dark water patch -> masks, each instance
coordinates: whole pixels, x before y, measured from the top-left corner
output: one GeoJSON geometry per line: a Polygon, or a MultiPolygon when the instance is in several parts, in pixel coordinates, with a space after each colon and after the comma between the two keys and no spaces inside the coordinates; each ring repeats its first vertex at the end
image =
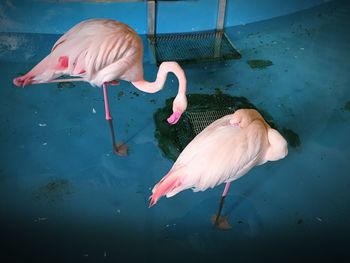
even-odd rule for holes
{"type": "Polygon", "coordinates": [[[350,101],[347,101],[343,107],[344,112],[345,111],[349,111],[350,113],[350,101]]]}
{"type": "Polygon", "coordinates": [[[301,141],[298,134],[296,133],[292,130],[287,128],[283,128],[282,130],[282,134],[283,136],[287,141],[290,146],[294,148],[299,148],[301,145],[301,141]]]}
{"type": "Polygon", "coordinates": [[[60,82],[57,84],[57,88],[60,89],[74,88],[75,86],[76,85],[72,82],[60,82]]]}
{"type": "Polygon", "coordinates": [[[268,60],[259,60],[255,59],[253,60],[248,60],[247,62],[249,66],[253,69],[263,69],[265,68],[273,65],[272,61],[268,60]]]}
{"type": "Polygon", "coordinates": [[[223,91],[219,88],[215,88],[215,94],[219,95],[223,94],[223,91]]]}
{"type": "Polygon", "coordinates": [[[124,96],[125,96],[125,95],[124,91],[119,91],[117,97],[118,95],[118,99],[124,96]]]}
{"type": "Polygon", "coordinates": [[[34,198],[38,200],[44,200],[48,202],[49,203],[55,203],[55,202],[64,200],[64,199],[72,194],[72,186],[69,180],[60,178],[61,179],[53,179],[47,183],[41,186],[35,191],[33,193],[34,198]]]}

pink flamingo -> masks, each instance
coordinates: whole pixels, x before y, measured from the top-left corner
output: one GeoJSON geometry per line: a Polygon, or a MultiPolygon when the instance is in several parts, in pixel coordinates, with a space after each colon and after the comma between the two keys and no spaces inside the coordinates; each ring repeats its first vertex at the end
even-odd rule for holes
{"type": "Polygon", "coordinates": [[[167,120],[169,124],[176,124],[187,107],[186,90],[186,79],[185,74],[181,67],[175,62],[163,62],[160,66],[158,71],[156,80],[152,82],[145,81],[143,77],[143,46],[142,41],[135,31],[125,24],[113,20],[105,19],[91,19],[79,23],[59,38],[52,48],[51,53],[47,56],[25,75],[17,77],[13,81],[14,85],[23,87],[32,84],[58,82],[85,81],[94,86],[102,86],[104,96],[106,119],[109,123],[112,137],[113,151],[121,155],[126,155],[127,151],[127,146],[122,144],[116,145],[111,115],[109,109],[108,97],[106,88],[106,84],[118,85],[118,80],[130,81],[138,90],[150,93],[154,93],[162,89],[166,79],[168,72],[173,72],[178,79],[179,84],[178,93],[173,102],[173,113],[167,120]],[[74,78],[58,78],[64,75],[68,75],[74,78]]]}
{"type": "Polygon", "coordinates": [[[193,139],[181,153],[171,169],[166,176],[161,179],[159,183],[154,186],[150,200],[150,207],[156,204],[159,198],[163,196],[171,197],[182,191],[190,188],[194,191],[203,191],[209,188],[212,188],[222,183],[226,183],[221,199],[218,213],[212,217],[213,224],[225,229],[229,227],[226,218],[221,218],[220,215],[224,201],[230,186],[230,182],[234,181],[242,176],[255,166],[260,165],[268,161],[275,161],[283,158],[288,154],[287,142],[277,130],[271,128],[257,111],[253,109],[240,109],[233,114],[222,117],[211,124],[193,139]]]}

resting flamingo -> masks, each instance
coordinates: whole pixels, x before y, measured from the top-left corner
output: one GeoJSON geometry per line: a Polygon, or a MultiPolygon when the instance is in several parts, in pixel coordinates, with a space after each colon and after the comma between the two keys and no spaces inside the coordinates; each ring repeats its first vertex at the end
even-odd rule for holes
{"type": "Polygon", "coordinates": [[[213,223],[223,228],[227,228],[228,224],[225,218],[220,217],[221,210],[231,182],[239,178],[244,175],[255,166],[263,164],[268,161],[275,161],[283,158],[288,154],[287,142],[277,130],[271,128],[257,111],[253,109],[239,109],[233,114],[225,116],[217,120],[208,126],[191,141],[181,153],[171,169],[166,176],[161,179],[159,183],[154,186],[150,200],[150,206],[155,205],[161,196],[171,197],[184,190],[189,189],[193,189],[193,191],[203,191],[223,183],[226,183],[224,191],[222,195],[217,215],[213,217],[213,223]]]}
{"type": "Polygon", "coordinates": [[[48,55],[32,69],[27,73],[14,79],[13,83],[17,86],[23,87],[32,84],[59,82],[84,81],[88,82],[93,86],[103,87],[106,119],[109,123],[112,137],[113,151],[118,154],[125,155],[127,151],[127,147],[124,144],[116,145],[114,132],[111,113],[110,114],[106,84],[117,85],[119,80],[129,81],[138,89],[144,92],[150,93],[154,93],[162,89],[166,79],[168,72],[174,73],[178,79],[179,85],[177,95],[173,102],[173,114],[166,120],[171,124],[175,124],[180,119],[181,115],[186,109],[187,105],[186,92],[186,79],[185,74],[181,67],[175,62],[164,62],[160,65],[155,82],[149,82],[144,80],[143,67],[143,46],[142,41],[135,31],[125,24],[109,19],[93,19],[84,21],[76,25],[59,38],[48,55]],[[70,76],[72,78],[58,78],[64,75],[70,76]]]}

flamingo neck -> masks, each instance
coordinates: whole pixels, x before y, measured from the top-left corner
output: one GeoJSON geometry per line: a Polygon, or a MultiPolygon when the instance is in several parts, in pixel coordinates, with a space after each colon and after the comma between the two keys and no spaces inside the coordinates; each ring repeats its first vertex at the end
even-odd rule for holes
{"type": "Polygon", "coordinates": [[[178,94],[186,94],[186,79],[185,74],[183,70],[177,62],[163,62],[160,66],[158,71],[156,80],[153,82],[149,82],[143,79],[138,81],[132,82],[133,85],[140,90],[149,93],[153,93],[157,92],[162,89],[166,80],[168,72],[169,73],[170,72],[174,73],[177,78],[179,82],[178,94]]]}

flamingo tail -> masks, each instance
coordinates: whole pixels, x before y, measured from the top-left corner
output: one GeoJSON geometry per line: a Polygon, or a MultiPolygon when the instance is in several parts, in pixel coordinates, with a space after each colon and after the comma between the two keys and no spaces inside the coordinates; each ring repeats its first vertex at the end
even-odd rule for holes
{"type": "Polygon", "coordinates": [[[23,87],[28,85],[37,84],[59,82],[86,81],[87,80],[80,76],[86,72],[83,69],[75,74],[74,69],[72,73],[68,68],[69,64],[69,56],[60,56],[57,60],[54,56],[50,54],[41,61],[32,69],[24,75],[17,77],[13,80],[13,84],[17,86],[23,87]],[[69,75],[76,77],[74,78],[59,78],[63,75],[69,75]]]}
{"type": "Polygon", "coordinates": [[[181,181],[178,175],[174,173],[170,173],[164,177],[153,189],[152,191],[153,193],[150,197],[150,203],[149,207],[150,207],[154,206],[161,197],[167,195],[168,193],[181,186],[181,181]]]}

